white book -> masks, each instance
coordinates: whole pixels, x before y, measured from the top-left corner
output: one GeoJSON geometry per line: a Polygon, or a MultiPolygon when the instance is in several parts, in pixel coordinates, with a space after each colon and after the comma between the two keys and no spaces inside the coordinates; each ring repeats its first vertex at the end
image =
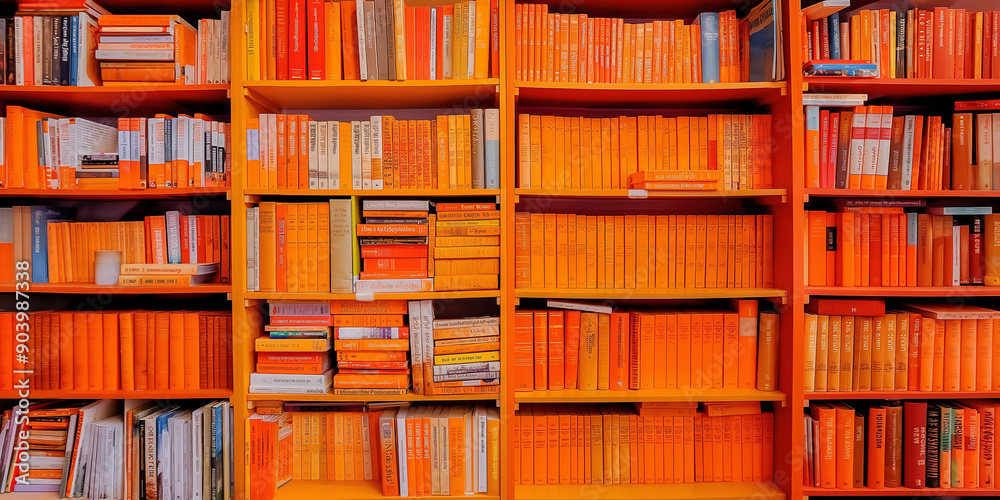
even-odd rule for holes
{"type": "Polygon", "coordinates": [[[383,155],[383,142],[382,137],[383,117],[376,115],[370,117],[370,155],[371,157],[370,164],[379,166],[377,170],[379,175],[371,175],[371,188],[379,190],[383,189],[383,155]]]}
{"type": "MultiPolygon", "coordinates": [[[[178,115],[177,120],[176,153],[174,160],[186,163],[190,170],[190,154],[192,138],[191,125],[191,117],[184,115],[178,115]]],[[[190,181],[179,178],[175,182],[175,187],[188,187],[190,181]]],[[[138,140],[137,140],[133,147],[138,147],[138,140]]],[[[187,175],[190,179],[191,174],[187,175]]]]}
{"type": "Polygon", "coordinates": [[[881,124],[879,140],[879,147],[877,159],[876,175],[886,180],[888,176],[891,144],[892,126],[893,117],[891,106],[883,106],[883,112],[881,116],[881,124]]]}
{"type": "MultiPolygon", "coordinates": [[[[362,439],[363,459],[364,479],[369,481],[373,479],[373,467],[372,458],[371,439],[362,439]]],[[[370,436],[370,429],[369,414],[366,414],[361,417],[362,436],[370,436]]]]}
{"type": "MultiPolygon", "coordinates": [[[[24,43],[14,43],[15,55],[15,84],[21,86],[25,86],[24,75],[25,71],[24,50],[24,43]]],[[[13,18],[14,26],[14,32],[15,40],[20,41],[24,40],[24,32],[23,19],[20,15],[13,18]]]]}
{"type": "MultiPolygon", "coordinates": [[[[441,487],[441,495],[450,495],[450,486],[451,468],[450,453],[446,451],[442,453],[441,462],[441,472],[442,478],[450,478],[442,482],[441,487]]],[[[445,407],[442,411],[442,416],[445,420],[445,425],[447,429],[447,419],[451,418],[456,411],[462,411],[457,407],[445,407]]],[[[442,450],[450,450],[450,432],[442,432],[441,444],[442,450]]]]}
{"type": "Polygon", "coordinates": [[[328,122],[323,121],[316,124],[317,175],[317,189],[328,189],[328,138],[327,138],[329,127],[328,122]]]}
{"type": "MultiPolygon", "coordinates": [[[[205,133],[206,121],[199,118],[190,119],[192,132],[191,161],[190,169],[194,186],[205,186],[207,178],[206,172],[205,151],[205,133]]],[[[252,145],[248,141],[248,157],[252,154],[259,161],[258,149],[259,133],[258,129],[248,130],[248,140],[252,140],[252,145]],[[251,147],[253,150],[251,154],[251,147]]]]}
{"type": "Polygon", "coordinates": [[[476,20],[477,16],[476,14],[477,0],[471,0],[468,2],[467,15],[464,20],[467,21],[468,28],[467,47],[467,69],[466,78],[473,78],[475,74],[475,68],[476,20]]]}
{"type": "Polygon", "coordinates": [[[37,86],[42,85],[43,77],[42,62],[43,64],[43,27],[42,22],[43,17],[39,16],[33,16],[32,30],[33,32],[33,59],[34,71],[33,84],[37,86]]]}
{"type": "Polygon", "coordinates": [[[322,387],[308,386],[281,386],[259,385],[250,385],[248,392],[256,394],[301,394],[318,395],[327,394],[331,386],[322,387]]]}
{"type": "Polygon", "coordinates": [[[813,21],[826,18],[833,13],[838,12],[850,6],[850,0],[824,0],[804,8],[803,7],[802,12],[808,21],[813,21]]]}
{"type": "Polygon", "coordinates": [[[221,83],[225,84],[229,83],[231,74],[230,65],[230,39],[229,35],[230,23],[230,11],[222,11],[220,23],[222,28],[220,35],[220,47],[221,59],[220,63],[221,83]]]}
{"type": "Polygon", "coordinates": [[[868,112],[866,116],[863,158],[862,171],[862,185],[864,185],[864,178],[870,176],[873,182],[877,171],[879,140],[881,132],[881,113],[874,113],[868,112]]]}
{"type": "Polygon", "coordinates": [[[173,264],[177,264],[181,263],[180,228],[180,214],[176,211],[167,211],[165,215],[166,225],[167,263],[173,264]]]}
{"type": "MultiPolygon", "coordinates": [[[[365,81],[369,79],[367,72],[367,63],[365,35],[365,18],[364,14],[363,1],[358,1],[356,9],[355,8],[357,25],[358,47],[359,77],[361,81],[365,81]]],[[[372,75],[372,79],[375,79],[375,75],[372,75]]]]}
{"type": "Polygon", "coordinates": [[[246,245],[246,273],[247,271],[246,291],[251,292],[256,291],[255,284],[255,269],[256,265],[254,248],[255,248],[258,236],[254,224],[254,211],[258,207],[248,207],[246,210],[246,232],[247,236],[246,245]]]}
{"type": "Polygon", "coordinates": [[[400,81],[406,80],[406,74],[407,70],[406,63],[406,43],[405,20],[405,7],[404,0],[392,0],[393,18],[394,26],[388,28],[395,33],[395,38],[393,42],[394,46],[397,69],[396,79],[400,81]]]}
{"type": "MultiPolygon", "coordinates": [[[[71,134],[77,127],[71,127],[69,118],[61,118],[57,120],[58,132],[59,153],[58,158],[58,166],[60,170],[57,170],[54,182],[56,188],[60,187],[60,177],[58,173],[63,168],[76,168],[75,161],[77,154],[74,148],[75,142],[71,140],[71,134]]],[[[117,137],[117,129],[113,135],[117,137]]]]}
{"type": "Polygon", "coordinates": [[[467,466],[465,468],[465,494],[472,494],[474,491],[473,479],[477,463],[474,457],[474,444],[475,426],[472,412],[468,411],[464,411],[465,431],[465,439],[464,462],[467,466]]]}
{"type": "Polygon", "coordinates": [[[853,116],[852,133],[849,156],[849,177],[858,176],[858,180],[863,172],[863,168],[865,147],[866,113],[855,112],[853,116]]]}
{"type": "MultiPolygon", "coordinates": [[[[267,129],[268,138],[267,161],[268,179],[276,178],[277,166],[277,133],[276,128],[277,126],[275,114],[267,114],[267,129]]],[[[277,186],[268,184],[267,187],[272,189],[277,188],[277,186]]]]}
{"type": "Polygon", "coordinates": [[[442,25],[442,46],[441,50],[442,64],[442,79],[451,79],[455,76],[452,74],[453,56],[453,45],[454,15],[446,15],[443,16],[442,25]]]}
{"type": "Polygon", "coordinates": [[[351,132],[352,142],[351,146],[352,160],[352,186],[354,190],[362,190],[362,126],[360,121],[351,121],[351,132]]]}
{"type": "Polygon", "coordinates": [[[272,386],[277,387],[281,386],[308,387],[327,387],[332,381],[333,371],[329,370],[321,374],[317,375],[305,374],[272,374],[250,373],[250,384],[254,386],[272,386]]]}
{"type": "Polygon", "coordinates": [[[901,145],[902,164],[901,167],[901,190],[912,190],[912,170],[914,155],[914,151],[915,121],[916,123],[915,115],[906,115],[904,118],[904,127],[901,145]]]}
{"type": "MultiPolygon", "coordinates": [[[[197,241],[197,221],[195,217],[188,216],[187,219],[187,227],[181,229],[188,231],[189,241],[197,241]]],[[[198,263],[197,245],[189,245],[189,263],[198,263]]]]}
{"type": "Polygon", "coordinates": [[[260,251],[259,228],[260,217],[259,212],[259,207],[254,207],[253,219],[254,223],[253,234],[255,235],[253,252],[255,264],[254,273],[254,291],[260,291],[260,251]]]}
{"type": "MultiPolygon", "coordinates": [[[[90,34],[98,29],[96,20],[86,13],[81,13],[77,15],[79,20],[78,49],[78,54],[89,54],[93,48],[94,43],[90,34]]],[[[77,86],[95,86],[96,84],[90,77],[87,64],[77,64],[77,86]]],[[[41,64],[36,67],[36,78],[38,77],[41,64]]]]}
{"type": "Polygon", "coordinates": [[[488,459],[487,416],[483,407],[477,407],[475,413],[477,434],[476,443],[477,459],[478,461],[475,493],[485,493],[487,490],[487,480],[488,476],[486,472],[488,469],[487,463],[488,459]]]}
{"type": "Polygon", "coordinates": [[[207,29],[205,26],[207,19],[199,19],[197,27],[196,47],[198,47],[195,59],[195,79],[198,84],[203,84],[207,83],[207,77],[202,70],[202,66],[204,55],[200,47],[207,47],[207,42],[205,38],[207,35],[207,29]]]}
{"type": "Polygon", "coordinates": [[[307,125],[308,141],[308,189],[319,189],[319,162],[318,139],[318,126],[317,122],[313,120],[309,120],[307,125]]]}
{"type": "Polygon", "coordinates": [[[408,413],[413,409],[405,407],[399,409],[396,419],[396,428],[398,467],[399,488],[401,497],[409,497],[408,486],[408,475],[407,462],[406,458],[407,454],[406,439],[406,420],[408,413]]]}
{"type": "Polygon", "coordinates": [[[953,225],[951,229],[952,235],[951,241],[952,249],[952,279],[951,286],[957,286],[961,285],[960,279],[961,275],[961,254],[960,250],[961,246],[961,234],[959,221],[953,217],[953,225]]]}
{"type": "Polygon", "coordinates": [[[992,115],[988,113],[976,114],[976,136],[977,140],[976,147],[978,168],[976,170],[974,189],[983,190],[992,190],[993,148],[992,115]]]}
{"type": "Polygon", "coordinates": [[[429,56],[430,72],[430,79],[435,80],[442,79],[437,73],[437,33],[439,28],[437,25],[437,8],[431,6],[430,11],[430,24],[429,31],[430,38],[429,42],[430,48],[429,56]]]}
{"type": "MultiPolygon", "coordinates": [[[[422,322],[420,321],[421,309],[421,305],[420,301],[408,301],[408,323],[410,326],[410,335],[415,340],[410,342],[411,370],[415,376],[416,370],[421,370],[424,362],[423,351],[423,343],[418,340],[421,338],[421,329],[422,322]]],[[[415,394],[423,394],[422,373],[420,379],[411,376],[413,383],[413,390],[415,394]]],[[[359,281],[359,285],[364,281],[359,281]]]]}
{"type": "Polygon", "coordinates": [[[431,383],[433,378],[434,343],[433,338],[433,306],[431,300],[422,300],[420,303],[420,332],[421,352],[423,364],[421,365],[423,381],[425,385],[431,383]]]}
{"type": "MultiPolygon", "coordinates": [[[[1000,113],[992,113],[992,127],[994,140],[992,142],[992,158],[996,159],[1000,159],[1000,140],[996,140],[996,135],[1000,130],[1000,113]]],[[[997,189],[1000,185],[1000,162],[994,161],[992,164],[990,175],[990,185],[992,189],[997,189]]]]}
{"type": "Polygon", "coordinates": [[[259,185],[262,188],[268,188],[268,160],[268,154],[270,145],[267,120],[267,114],[259,114],[259,130],[257,146],[258,146],[258,157],[260,161],[260,172],[257,174],[260,180],[259,185]]]}
{"type": "Polygon", "coordinates": [[[327,123],[329,128],[328,135],[329,144],[328,150],[327,188],[335,190],[340,188],[340,158],[341,154],[340,135],[340,122],[336,121],[331,121],[327,123]]]}
{"type": "Polygon", "coordinates": [[[372,146],[371,141],[372,129],[370,121],[363,121],[361,124],[361,161],[362,183],[362,189],[372,189],[372,173],[371,169],[372,159],[372,146]]]}

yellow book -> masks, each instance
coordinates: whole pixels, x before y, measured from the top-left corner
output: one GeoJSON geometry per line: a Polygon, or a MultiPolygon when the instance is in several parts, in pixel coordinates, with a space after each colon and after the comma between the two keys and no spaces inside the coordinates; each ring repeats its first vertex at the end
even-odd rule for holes
{"type": "Polygon", "coordinates": [[[483,79],[487,78],[489,66],[490,40],[490,2],[480,1],[476,4],[475,21],[475,30],[474,73],[473,77],[477,79],[483,79]]]}
{"type": "Polygon", "coordinates": [[[465,172],[463,181],[462,188],[468,189],[472,187],[472,162],[471,139],[471,115],[468,114],[459,116],[462,122],[462,140],[459,146],[463,147],[464,171],[465,172]]]}
{"type": "Polygon", "coordinates": [[[448,185],[450,189],[458,189],[460,182],[460,173],[464,176],[464,171],[459,168],[458,135],[458,117],[455,115],[448,115],[447,120],[448,139],[449,175],[449,183],[448,185]]]}
{"type": "Polygon", "coordinates": [[[598,347],[599,316],[597,313],[583,312],[581,316],[579,355],[579,390],[596,390],[598,386],[598,347]]]}
{"type": "Polygon", "coordinates": [[[260,73],[261,37],[259,32],[260,26],[260,0],[248,0],[246,4],[246,48],[247,80],[253,81],[260,80],[260,73]]]}
{"type": "MultiPolygon", "coordinates": [[[[326,28],[329,34],[326,38],[325,43],[325,76],[326,80],[342,80],[341,68],[342,64],[341,33],[341,9],[339,3],[329,2],[324,3],[326,18],[326,28]]],[[[401,81],[403,78],[397,77],[401,81]]]]}
{"type": "Polygon", "coordinates": [[[815,391],[816,374],[816,359],[818,328],[818,317],[814,314],[806,314],[804,317],[804,330],[805,334],[804,351],[804,362],[803,389],[806,393],[815,391]]]}

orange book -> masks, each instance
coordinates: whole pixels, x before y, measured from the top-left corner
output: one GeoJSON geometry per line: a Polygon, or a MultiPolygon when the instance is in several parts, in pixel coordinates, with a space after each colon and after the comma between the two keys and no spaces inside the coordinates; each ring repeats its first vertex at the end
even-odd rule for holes
{"type": "Polygon", "coordinates": [[[629,379],[628,370],[630,358],[629,353],[629,314],[622,312],[612,312],[609,319],[609,335],[610,339],[609,352],[610,373],[609,378],[609,389],[614,390],[627,390],[629,386],[629,379]]]}
{"type": "Polygon", "coordinates": [[[992,387],[992,375],[996,370],[993,365],[994,347],[994,319],[982,319],[977,320],[976,361],[976,390],[981,391],[989,391],[992,387]]]}
{"type": "Polygon", "coordinates": [[[738,300],[733,303],[738,312],[739,320],[739,349],[737,386],[742,389],[752,389],[755,385],[757,369],[757,344],[758,328],[757,309],[758,305],[756,300],[738,300]]]}
{"type": "Polygon", "coordinates": [[[103,390],[103,379],[104,372],[103,359],[103,326],[101,314],[95,313],[85,313],[85,319],[87,354],[86,361],[83,363],[87,372],[87,384],[86,388],[91,391],[103,390]]]}
{"type": "Polygon", "coordinates": [[[838,238],[837,245],[838,263],[837,281],[836,285],[848,287],[857,285],[854,280],[855,272],[854,266],[855,246],[854,236],[855,214],[851,213],[838,213],[838,226],[841,232],[838,238]]]}
{"type": "Polygon", "coordinates": [[[813,286],[826,286],[827,268],[827,247],[826,243],[827,221],[827,213],[822,211],[806,211],[807,224],[808,274],[808,283],[813,286]]]}
{"type": "Polygon", "coordinates": [[[565,356],[564,371],[565,387],[568,389],[577,389],[579,377],[579,352],[581,348],[581,321],[582,317],[580,311],[565,311],[565,356]]]}
{"type": "Polygon", "coordinates": [[[957,391],[961,390],[961,373],[963,360],[962,345],[962,326],[963,320],[945,320],[943,355],[943,386],[942,390],[947,391],[957,391]]]}
{"type": "Polygon", "coordinates": [[[121,371],[122,363],[120,359],[120,355],[123,351],[120,347],[119,321],[118,314],[112,313],[107,313],[99,316],[103,322],[103,335],[102,342],[103,346],[102,387],[103,390],[117,390],[122,387],[121,380],[121,371]]]}
{"type": "Polygon", "coordinates": [[[553,390],[561,390],[565,388],[565,320],[563,311],[548,311],[547,328],[548,326],[548,389],[553,390]]]}
{"type": "Polygon", "coordinates": [[[885,484],[886,440],[886,408],[872,407],[869,411],[868,447],[867,451],[868,455],[867,487],[871,488],[884,488],[885,484]]]}
{"type": "Polygon", "coordinates": [[[535,390],[548,390],[549,371],[548,362],[548,336],[547,315],[545,311],[535,311],[534,316],[534,386],[535,390]]]}

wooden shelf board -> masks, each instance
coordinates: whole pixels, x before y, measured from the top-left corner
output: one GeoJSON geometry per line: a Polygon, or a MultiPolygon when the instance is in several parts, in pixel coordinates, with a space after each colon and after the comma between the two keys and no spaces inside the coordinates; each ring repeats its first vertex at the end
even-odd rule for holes
{"type": "Polygon", "coordinates": [[[826,286],[805,286],[805,295],[836,296],[860,296],[883,297],[951,297],[1000,296],[1000,287],[970,286],[938,287],[848,287],[826,286]]]}
{"type": "Polygon", "coordinates": [[[128,190],[92,189],[0,189],[0,197],[79,199],[83,200],[90,199],[98,200],[115,199],[156,199],[189,198],[199,196],[208,196],[219,197],[228,195],[228,188],[205,188],[173,189],[167,188],[165,189],[128,190]]]}
{"type": "MultiPolygon", "coordinates": [[[[337,481],[315,480],[294,480],[277,489],[276,500],[298,500],[314,498],[335,498],[339,500],[374,499],[383,499],[400,498],[384,496],[382,492],[381,481],[337,481]]],[[[499,500],[499,496],[495,495],[491,496],[483,494],[467,495],[456,495],[417,497],[410,496],[410,498],[432,498],[436,500],[456,500],[463,499],[486,500],[499,500]]]]}
{"type": "Polygon", "coordinates": [[[602,390],[594,391],[570,390],[515,392],[514,397],[516,403],[611,403],[634,402],[678,402],[695,401],[700,402],[723,401],[785,401],[786,397],[784,393],[777,391],[760,391],[753,389],[711,389],[665,390],[634,390],[618,391],[602,390]]]}
{"type": "Polygon", "coordinates": [[[552,298],[626,300],[681,299],[743,298],[768,297],[785,297],[788,293],[783,289],[770,288],[694,289],[660,289],[652,288],[628,290],[614,289],[572,289],[544,288],[538,289],[529,288],[514,290],[515,297],[524,298],[552,298]]]}
{"type": "Polygon", "coordinates": [[[620,189],[614,189],[602,190],[598,189],[576,190],[563,190],[529,189],[517,188],[514,193],[519,196],[533,197],[580,198],[707,198],[757,198],[787,196],[787,189],[733,190],[705,191],[646,191],[644,196],[633,196],[629,194],[636,190],[620,189]]]}
{"type": "Polygon", "coordinates": [[[768,103],[783,95],[787,84],[783,82],[754,82],[707,84],[620,84],[598,83],[544,82],[515,81],[515,93],[521,106],[571,106],[580,107],[590,105],[643,105],[649,107],[660,105],[692,105],[696,107],[713,104],[741,102],[768,103]]]}
{"type": "Polygon", "coordinates": [[[91,87],[50,86],[0,86],[0,101],[31,107],[39,107],[65,115],[69,113],[108,114],[117,115],[136,112],[160,112],[175,113],[178,108],[190,108],[195,111],[205,112],[204,106],[216,106],[228,100],[229,85],[189,85],[146,83],[137,84],[99,86],[91,87]]]}
{"type": "Polygon", "coordinates": [[[515,485],[513,498],[517,500],[548,500],[562,498],[599,498],[606,500],[696,499],[701,500],[719,500],[753,498],[763,500],[776,500],[785,498],[785,492],[772,482],[702,482],[698,483],[664,484],[627,484],[605,485],[588,484],[578,485],[567,484],[553,485],[515,485]]]}
{"type": "MultiPolygon", "coordinates": [[[[486,298],[501,296],[499,290],[475,290],[471,291],[402,292],[396,293],[374,293],[374,300],[410,300],[443,299],[486,298]]],[[[295,300],[356,300],[357,295],[352,293],[302,292],[245,292],[244,297],[248,299],[295,300]]]]}
{"type": "Polygon", "coordinates": [[[866,93],[870,99],[886,97],[902,98],[977,94],[1000,92],[1000,80],[992,79],[921,79],[849,78],[833,76],[806,76],[803,80],[808,91],[820,93],[866,93]]]}
{"type": "Polygon", "coordinates": [[[330,190],[288,189],[265,189],[254,188],[243,190],[246,195],[271,197],[280,196],[342,197],[349,196],[374,197],[400,197],[404,198],[419,197],[429,197],[433,198],[446,197],[461,197],[498,196],[502,192],[498,189],[443,189],[383,190],[356,190],[352,189],[330,190]]]}
{"type": "Polygon", "coordinates": [[[825,400],[880,399],[910,399],[914,400],[925,399],[977,398],[1000,398],[1000,391],[961,391],[957,392],[937,391],[928,392],[914,391],[830,391],[826,392],[804,392],[804,400],[825,400]]]}
{"type": "MultiPolygon", "coordinates": [[[[124,390],[102,390],[98,391],[80,390],[46,390],[30,389],[31,398],[46,399],[228,399],[232,397],[234,391],[227,389],[181,390],[156,390],[146,391],[124,390]]],[[[6,399],[21,398],[17,390],[5,390],[0,392],[0,399],[6,399]]]]}
{"type": "Polygon", "coordinates": [[[430,396],[417,394],[374,396],[360,396],[352,395],[348,396],[329,394],[318,395],[312,394],[261,394],[249,393],[246,398],[250,401],[285,401],[308,402],[398,402],[473,401],[495,401],[500,398],[500,394],[469,394],[447,395],[436,395],[430,396]]]}
{"type": "MultiPolygon", "coordinates": [[[[128,294],[191,295],[227,293],[231,292],[231,285],[215,283],[186,287],[158,286],[132,287],[97,285],[93,283],[31,283],[28,290],[20,290],[28,294],[35,293],[82,294],[128,294]]],[[[0,293],[14,293],[16,283],[6,282],[0,284],[0,293]]]]}
{"type": "Polygon", "coordinates": [[[812,497],[833,496],[841,497],[846,496],[870,496],[874,497],[885,496],[911,497],[915,498],[922,497],[928,498],[944,496],[949,497],[970,496],[995,497],[1000,495],[1000,490],[987,488],[914,488],[896,487],[875,489],[869,488],[835,489],[812,487],[804,487],[803,495],[812,497]]]}
{"type": "Polygon", "coordinates": [[[435,108],[456,105],[464,107],[466,98],[473,97],[477,102],[470,107],[488,107],[495,106],[500,83],[499,78],[487,79],[451,80],[361,81],[349,80],[328,81],[311,80],[249,81],[244,84],[246,91],[257,95],[283,109],[319,109],[323,108],[346,109],[435,108]]]}
{"type": "Polygon", "coordinates": [[[804,193],[809,197],[836,198],[878,198],[883,199],[904,198],[1000,198],[1000,191],[958,190],[868,190],[864,191],[858,190],[819,188],[807,188],[804,193]]]}

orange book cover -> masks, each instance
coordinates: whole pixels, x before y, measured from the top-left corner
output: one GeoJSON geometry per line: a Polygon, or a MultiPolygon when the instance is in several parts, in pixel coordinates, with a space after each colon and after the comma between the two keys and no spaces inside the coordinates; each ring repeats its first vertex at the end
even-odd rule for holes
{"type": "Polygon", "coordinates": [[[579,353],[581,346],[581,323],[582,313],[579,311],[565,311],[565,361],[564,365],[565,371],[564,376],[566,389],[577,389],[579,377],[579,353]]]}
{"type": "Polygon", "coordinates": [[[548,329],[548,389],[553,390],[561,390],[565,388],[565,319],[563,311],[548,311],[547,325],[548,329]]]}
{"type": "Polygon", "coordinates": [[[103,389],[103,326],[101,315],[97,313],[85,313],[85,319],[86,339],[85,341],[87,352],[85,360],[82,364],[87,372],[87,382],[86,389],[92,391],[98,391],[103,389]]]}
{"type": "Polygon", "coordinates": [[[837,265],[838,269],[837,276],[837,285],[848,287],[857,285],[854,278],[855,276],[855,245],[854,236],[855,214],[851,213],[838,213],[838,227],[839,231],[837,245],[837,252],[838,256],[837,265]]]}
{"type": "Polygon", "coordinates": [[[932,391],[940,391],[944,390],[944,375],[946,335],[947,324],[945,320],[936,320],[925,317],[924,327],[928,327],[933,321],[933,343],[927,345],[933,345],[933,362],[930,366],[931,382],[932,391]]]}
{"type": "Polygon", "coordinates": [[[756,300],[736,300],[733,304],[738,312],[739,320],[739,347],[737,387],[743,389],[751,389],[755,386],[757,366],[757,352],[758,320],[757,311],[758,305],[756,300]]]}
{"type": "Polygon", "coordinates": [[[961,390],[961,374],[963,358],[962,347],[962,327],[963,320],[945,320],[943,362],[943,386],[942,390],[947,391],[957,391],[961,390]]]}
{"type": "Polygon", "coordinates": [[[544,311],[535,311],[534,316],[534,384],[535,390],[548,390],[549,371],[548,360],[548,338],[547,313],[544,311]]]}
{"type": "Polygon", "coordinates": [[[119,321],[118,314],[111,313],[107,313],[99,316],[103,321],[103,336],[102,341],[103,347],[102,386],[102,390],[117,390],[122,388],[121,377],[121,368],[123,364],[120,356],[123,352],[120,346],[119,321]]]}

